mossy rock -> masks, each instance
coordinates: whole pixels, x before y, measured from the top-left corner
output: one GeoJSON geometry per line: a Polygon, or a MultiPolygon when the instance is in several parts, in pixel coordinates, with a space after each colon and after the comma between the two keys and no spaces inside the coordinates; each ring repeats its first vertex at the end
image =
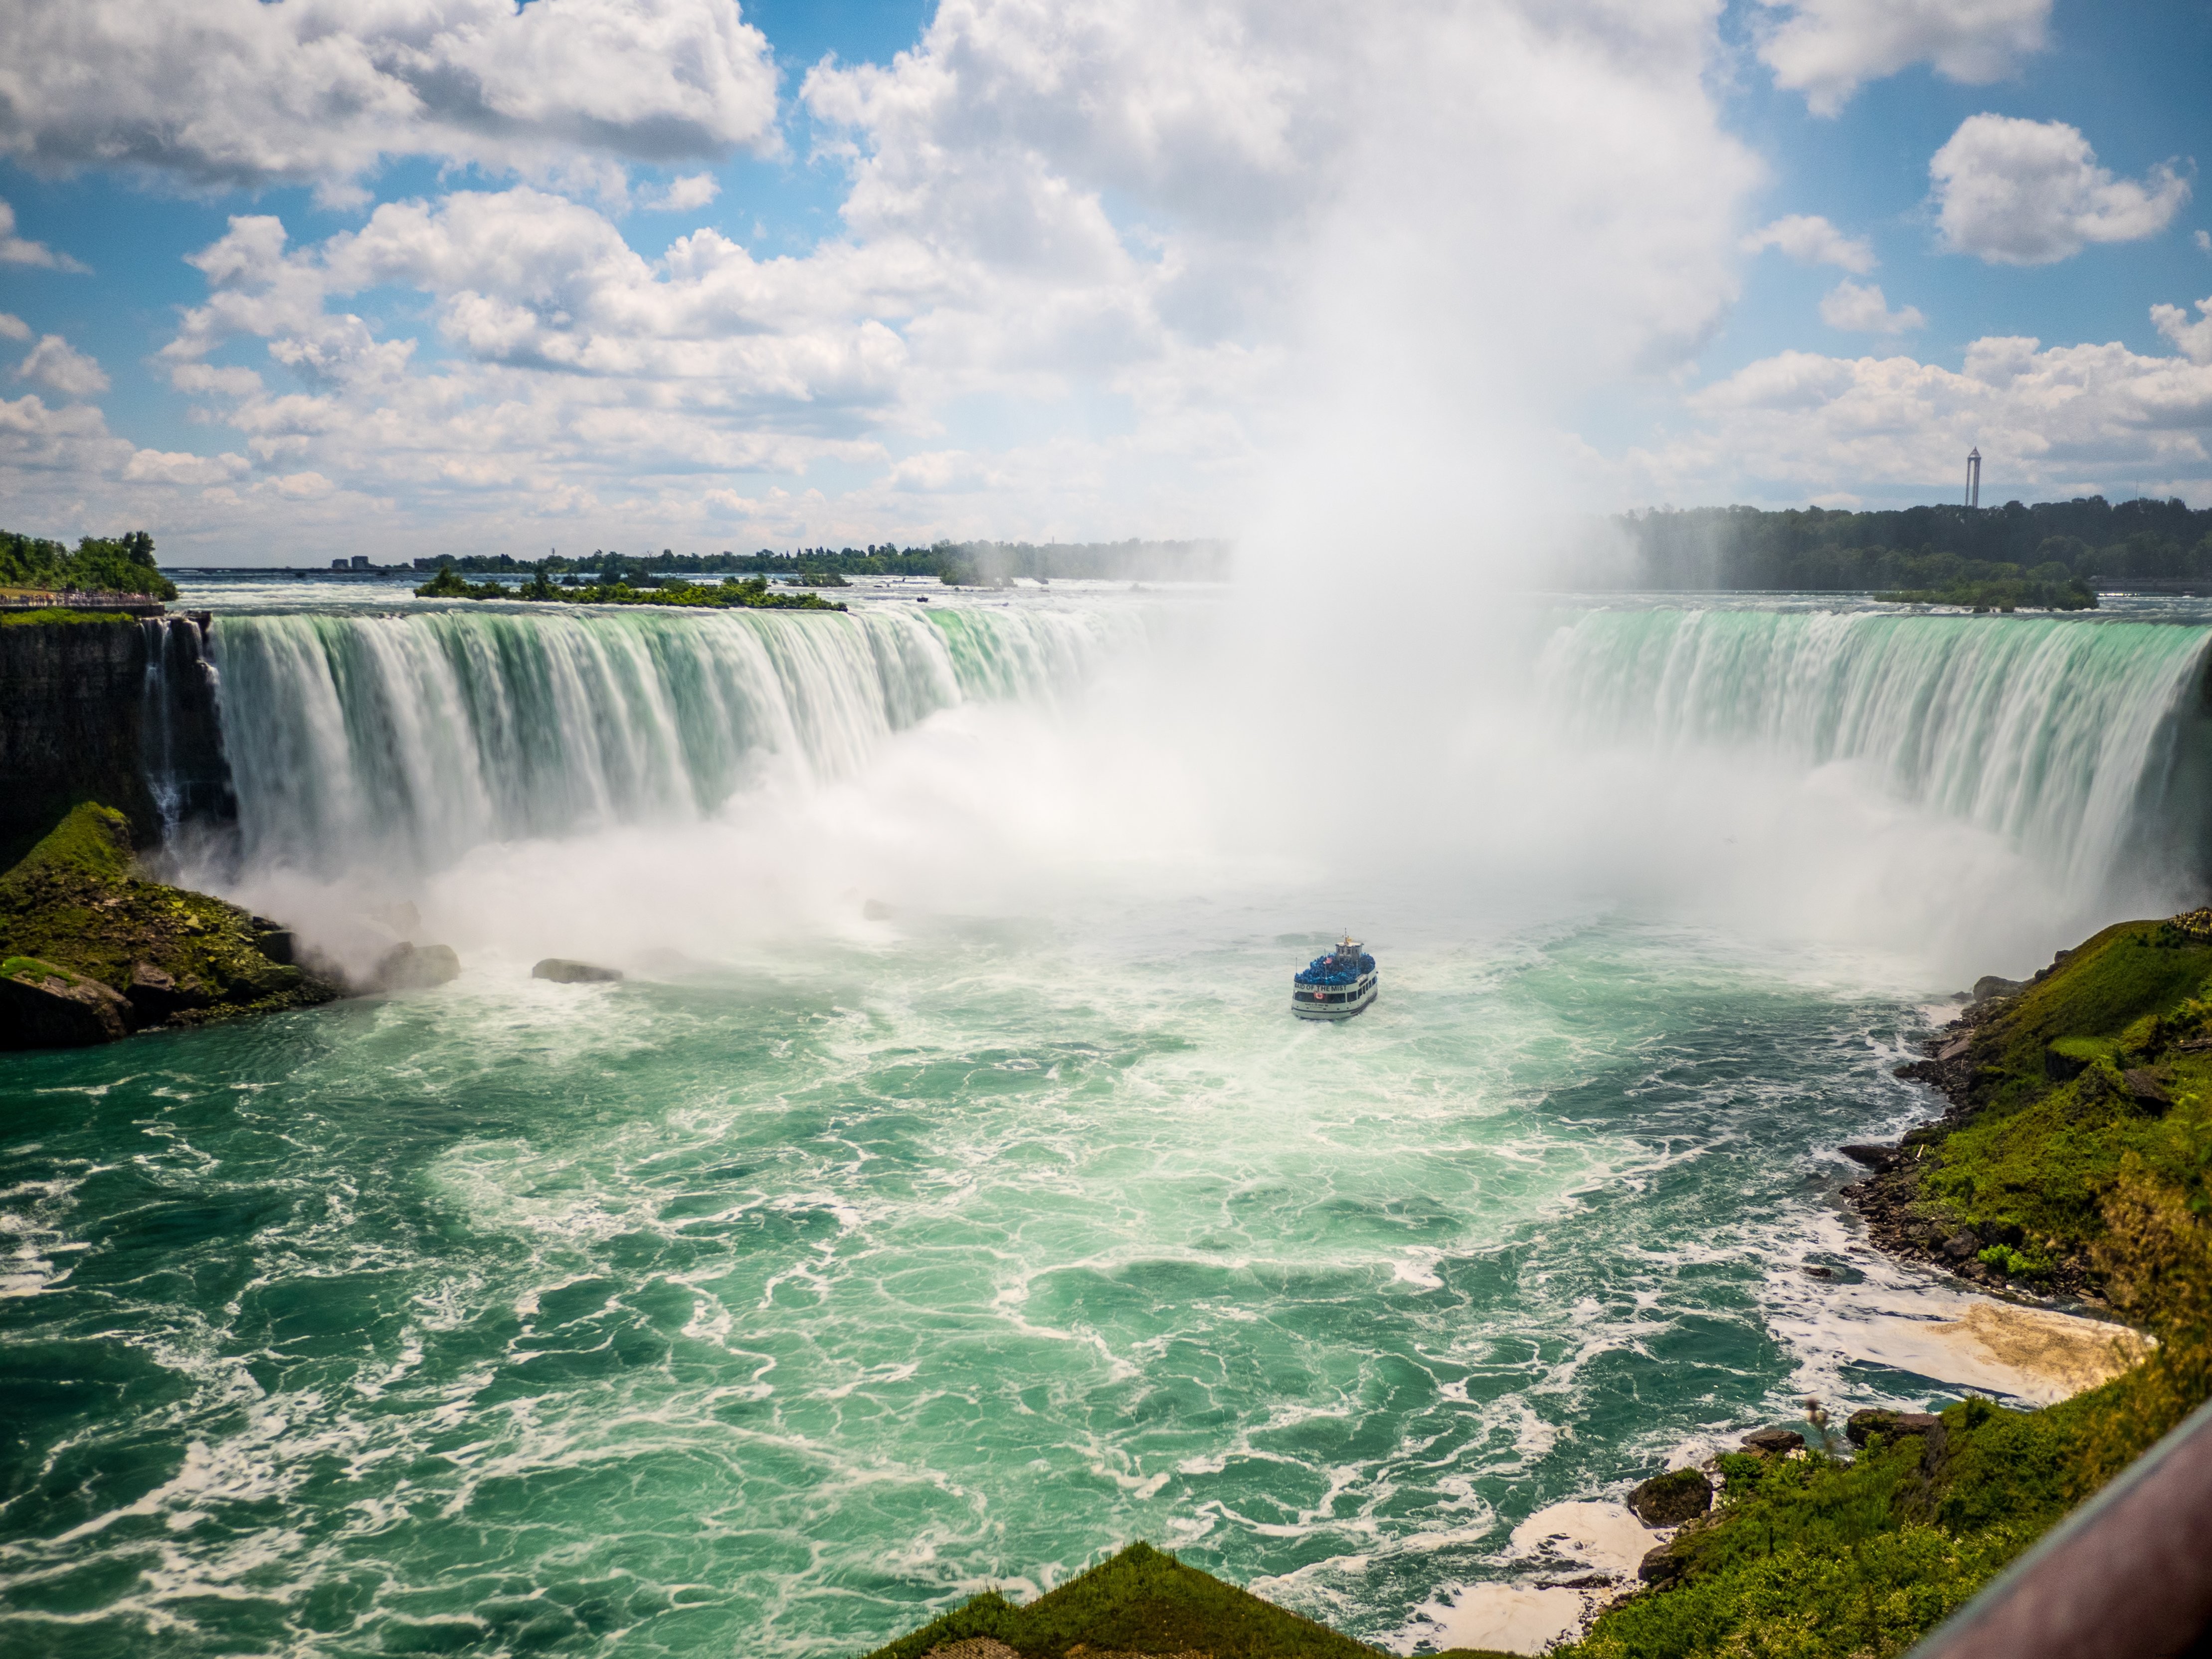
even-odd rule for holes
{"type": "Polygon", "coordinates": [[[1656,1476],[1640,1484],[1627,1495],[1627,1505],[1644,1525],[1655,1528],[1678,1527],[1710,1510],[1712,1500],[1712,1483],[1704,1472],[1696,1468],[1680,1468],[1656,1476]]]}
{"type": "MultiPolygon", "coordinates": [[[[329,1001],[338,989],[297,966],[274,959],[262,941],[281,936],[244,910],[217,898],[145,879],[137,869],[123,813],[87,802],[75,808],[0,879],[0,955],[52,965],[103,986],[128,1006],[127,1027],[195,1024],[329,1001]]],[[[37,1021],[0,1027],[0,1047],[43,1047],[37,1021]]]]}
{"type": "MultiPolygon", "coordinates": [[[[870,1659],[923,1659],[934,1650],[964,1642],[1001,1644],[1024,1659],[1061,1659],[1077,1648],[1143,1655],[1206,1654],[1212,1659],[1375,1659],[1379,1651],[1287,1611],[1139,1542],[1029,1604],[1018,1607],[995,1593],[987,1593],[876,1652],[870,1659]]],[[[1462,1659],[1476,1659],[1470,1650],[1459,1650],[1462,1659]]]]}

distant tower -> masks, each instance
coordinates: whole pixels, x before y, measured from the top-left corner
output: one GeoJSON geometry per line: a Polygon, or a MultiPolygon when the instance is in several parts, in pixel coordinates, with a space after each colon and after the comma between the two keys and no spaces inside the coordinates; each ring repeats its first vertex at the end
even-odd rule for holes
{"type": "Polygon", "coordinates": [[[1981,459],[1978,447],[1971,451],[1967,461],[1966,507],[1971,509],[1978,508],[1980,481],[1981,459]]]}

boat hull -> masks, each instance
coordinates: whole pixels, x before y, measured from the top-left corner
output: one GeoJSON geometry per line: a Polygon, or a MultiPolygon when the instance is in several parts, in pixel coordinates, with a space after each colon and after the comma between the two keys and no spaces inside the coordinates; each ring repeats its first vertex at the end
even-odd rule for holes
{"type": "MultiPolygon", "coordinates": [[[[1373,1004],[1379,994],[1379,978],[1371,975],[1355,989],[1342,994],[1342,1000],[1310,1000],[1294,993],[1291,1012],[1302,1019],[1336,1021],[1352,1018],[1373,1004]]],[[[1338,994],[1324,992],[1324,997],[1338,994]]]]}

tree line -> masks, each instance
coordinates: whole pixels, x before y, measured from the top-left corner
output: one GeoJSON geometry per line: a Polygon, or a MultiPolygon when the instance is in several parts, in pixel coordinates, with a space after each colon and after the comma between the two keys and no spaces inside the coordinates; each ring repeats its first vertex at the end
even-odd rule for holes
{"type": "Polygon", "coordinates": [[[925,547],[870,544],[866,548],[811,546],[782,554],[766,548],[753,553],[676,554],[672,549],[629,554],[596,548],[590,555],[520,561],[509,555],[440,556],[412,561],[418,569],[449,566],[466,573],[523,573],[543,569],[555,574],[592,574],[605,586],[651,574],[726,574],[771,575],[849,574],[934,576],[951,582],[992,583],[1016,577],[1122,580],[1221,580],[1228,574],[1229,544],[1212,541],[1141,541],[1133,538],[1117,543],[1045,544],[940,540],[925,547]]]}
{"type": "Polygon", "coordinates": [[[1628,585],[1658,589],[1829,591],[1938,590],[1976,581],[2034,581],[2051,585],[2212,577],[2212,509],[2191,509],[2179,498],[2112,502],[2092,497],[1973,509],[1953,504],[1869,512],[1808,508],[1771,511],[1746,507],[1656,509],[1615,519],[1634,550],[1628,585]]]}
{"type": "Polygon", "coordinates": [[[82,537],[74,551],[59,542],[0,529],[0,586],[40,591],[71,590],[148,595],[167,601],[178,597],[174,585],[161,574],[155,562],[153,539],[146,532],[135,531],[113,538],[82,537]]]}

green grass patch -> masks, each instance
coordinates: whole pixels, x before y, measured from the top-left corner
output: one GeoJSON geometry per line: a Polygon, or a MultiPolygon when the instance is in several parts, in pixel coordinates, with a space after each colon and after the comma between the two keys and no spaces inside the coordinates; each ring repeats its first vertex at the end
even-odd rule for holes
{"type": "Polygon", "coordinates": [[[64,607],[46,606],[29,610],[0,611],[0,628],[52,627],[130,623],[134,619],[125,613],[78,611],[64,607]]]}
{"type": "Polygon", "coordinates": [[[936,1646],[985,1637],[1004,1643],[1028,1659],[1060,1659],[1077,1645],[1156,1655],[1200,1651],[1218,1659],[1375,1659],[1377,1650],[1285,1610],[1139,1542],[1025,1606],[1018,1606],[989,1592],[877,1651],[870,1659],[921,1659],[936,1646]]]}

